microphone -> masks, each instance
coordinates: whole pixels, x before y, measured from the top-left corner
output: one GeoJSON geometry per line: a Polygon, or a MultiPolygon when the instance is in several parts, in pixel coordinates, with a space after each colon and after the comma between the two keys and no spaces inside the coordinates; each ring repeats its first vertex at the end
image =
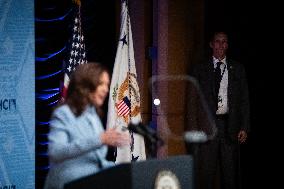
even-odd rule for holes
{"type": "Polygon", "coordinates": [[[162,139],[159,137],[157,135],[156,131],[149,127],[144,125],[140,122],[137,124],[135,124],[131,122],[131,124],[130,122],[127,128],[128,130],[133,132],[134,133],[141,135],[151,142],[152,143],[162,142],[160,143],[162,144],[164,143],[162,139]]]}
{"type": "Polygon", "coordinates": [[[189,143],[203,143],[207,141],[208,139],[207,134],[203,131],[187,131],[186,133],[185,131],[184,137],[185,141],[189,143]]]}

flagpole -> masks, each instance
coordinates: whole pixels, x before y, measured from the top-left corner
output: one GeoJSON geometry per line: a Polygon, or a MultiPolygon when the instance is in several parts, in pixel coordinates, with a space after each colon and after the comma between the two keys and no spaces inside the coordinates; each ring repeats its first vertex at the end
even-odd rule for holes
{"type": "MultiPolygon", "coordinates": [[[[130,54],[130,31],[129,27],[130,19],[128,7],[128,0],[126,0],[125,3],[126,3],[127,19],[127,34],[128,32],[127,40],[129,44],[128,47],[128,54],[130,54]]],[[[131,85],[131,67],[130,56],[128,56],[128,86],[132,86],[131,85]]],[[[129,87],[129,92],[128,90],[129,96],[130,105],[129,116],[129,123],[131,123],[132,119],[132,111],[131,113],[132,105],[131,101],[132,97],[131,92],[131,88],[129,87]]],[[[130,159],[132,159],[134,146],[134,139],[133,132],[131,131],[129,131],[131,138],[131,142],[130,149],[131,155],[130,159]]]]}

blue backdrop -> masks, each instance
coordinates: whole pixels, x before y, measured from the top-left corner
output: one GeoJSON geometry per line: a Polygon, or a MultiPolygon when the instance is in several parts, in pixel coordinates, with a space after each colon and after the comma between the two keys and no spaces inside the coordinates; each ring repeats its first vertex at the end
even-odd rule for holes
{"type": "Polygon", "coordinates": [[[34,188],[35,182],[34,170],[35,154],[35,94],[34,55],[35,51],[34,44],[34,1],[30,0],[12,1],[14,0],[1,0],[0,3],[0,88],[0,188],[10,188],[8,189],[18,188],[25,189],[34,188]]]}

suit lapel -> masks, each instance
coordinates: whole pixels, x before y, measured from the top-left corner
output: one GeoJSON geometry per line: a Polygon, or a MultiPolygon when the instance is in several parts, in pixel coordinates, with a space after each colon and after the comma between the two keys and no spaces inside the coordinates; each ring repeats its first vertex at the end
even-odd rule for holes
{"type": "Polygon", "coordinates": [[[208,67],[207,65],[208,70],[206,71],[208,71],[207,75],[209,76],[208,80],[210,81],[208,82],[210,86],[211,92],[213,99],[217,99],[217,95],[219,94],[216,94],[215,89],[215,84],[214,67],[213,60],[212,58],[208,61],[209,65],[208,67]]]}
{"type": "Polygon", "coordinates": [[[227,61],[228,73],[228,92],[227,90],[228,98],[228,105],[230,108],[230,102],[232,102],[232,97],[233,85],[232,85],[234,78],[234,66],[233,66],[231,61],[229,60],[227,61]]]}
{"type": "Polygon", "coordinates": [[[217,97],[215,91],[215,84],[214,67],[213,60],[212,58],[208,60],[210,61],[206,61],[208,62],[206,63],[210,65],[206,65],[206,72],[204,77],[207,78],[207,82],[206,82],[208,86],[205,88],[209,89],[207,91],[208,97],[208,101],[209,105],[212,109],[213,113],[214,112],[216,111],[216,107],[215,105],[217,97]]]}

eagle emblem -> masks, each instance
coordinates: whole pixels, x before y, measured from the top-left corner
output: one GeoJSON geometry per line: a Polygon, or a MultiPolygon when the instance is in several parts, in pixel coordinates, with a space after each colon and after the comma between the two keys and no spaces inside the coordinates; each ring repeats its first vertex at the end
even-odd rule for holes
{"type": "Polygon", "coordinates": [[[129,116],[134,117],[135,117],[140,114],[140,101],[139,88],[137,82],[137,78],[135,74],[128,72],[127,71],[127,75],[123,82],[122,82],[120,86],[117,83],[113,89],[113,92],[112,97],[115,104],[116,114],[117,112],[118,117],[123,118],[123,119],[125,123],[129,123],[129,116]]]}

